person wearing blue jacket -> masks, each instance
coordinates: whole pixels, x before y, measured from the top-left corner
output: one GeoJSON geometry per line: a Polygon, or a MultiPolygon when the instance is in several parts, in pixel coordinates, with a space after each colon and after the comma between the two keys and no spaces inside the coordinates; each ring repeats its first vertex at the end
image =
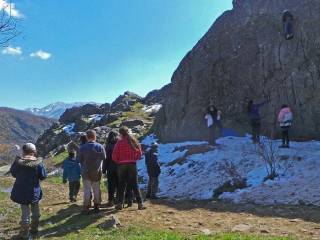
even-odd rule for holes
{"type": "Polygon", "coordinates": [[[64,160],[63,167],[63,183],[65,183],[69,182],[69,196],[70,202],[75,202],[77,201],[77,197],[80,189],[81,169],[80,164],[77,160],[76,155],[76,150],[70,143],[68,146],[68,150],[69,156],[64,160]]]}
{"type": "Polygon", "coordinates": [[[39,202],[42,198],[42,190],[40,185],[40,181],[45,179],[47,175],[46,171],[41,158],[36,158],[36,146],[31,143],[27,143],[22,148],[23,152],[22,157],[17,157],[11,167],[10,172],[15,179],[15,180],[11,194],[11,200],[16,203],[20,204],[22,213],[21,218],[21,223],[20,230],[18,236],[21,239],[28,239],[30,236],[30,234],[37,234],[40,216],[39,202]],[[30,222],[30,209],[32,214],[31,221],[31,225],[30,222]]]}
{"type": "Polygon", "coordinates": [[[160,166],[158,160],[158,144],[154,142],[151,146],[150,150],[145,154],[145,163],[146,165],[149,178],[148,185],[148,190],[146,195],[146,199],[157,199],[156,195],[158,191],[159,181],[158,179],[161,172],[160,166]]]}

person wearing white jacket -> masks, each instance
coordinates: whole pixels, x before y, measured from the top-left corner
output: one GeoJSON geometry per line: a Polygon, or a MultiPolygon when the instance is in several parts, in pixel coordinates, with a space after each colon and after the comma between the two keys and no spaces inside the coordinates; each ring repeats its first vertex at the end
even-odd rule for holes
{"type": "Polygon", "coordinates": [[[293,119],[293,114],[290,108],[286,105],[282,105],[281,109],[278,115],[278,121],[280,126],[282,130],[282,146],[281,144],[280,148],[289,148],[289,131],[292,125],[293,119]]]}

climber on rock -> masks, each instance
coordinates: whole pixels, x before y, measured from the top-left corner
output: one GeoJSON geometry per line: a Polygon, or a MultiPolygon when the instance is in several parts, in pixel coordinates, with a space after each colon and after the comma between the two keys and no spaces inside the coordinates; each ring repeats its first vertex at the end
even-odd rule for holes
{"type": "Polygon", "coordinates": [[[282,21],[283,23],[283,28],[285,39],[288,40],[293,39],[294,35],[293,24],[294,20],[293,15],[288,11],[290,10],[285,10],[283,13],[282,21]]]}

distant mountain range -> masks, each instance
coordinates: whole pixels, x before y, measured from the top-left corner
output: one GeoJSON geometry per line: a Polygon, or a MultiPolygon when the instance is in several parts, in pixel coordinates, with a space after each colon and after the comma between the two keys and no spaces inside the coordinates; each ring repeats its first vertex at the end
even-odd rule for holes
{"type": "Polygon", "coordinates": [[[47,129],[51,126],[54,120],[39,116],[34,115],[24,111],[12,109],[10,108],[0,107],[0,165],[4,162],[8,162],[12,161],[10,152],[13,145],[20,145],[26,142],[36,142],[37,138],[47,129]]]}
{"type": "MultiPolygon", "coordinates": [[[[58,102],[51,104],[42,108],[28,108],[24,110],[34,115],[46,117],[46,118],[59,119],[62,114],[68,109],[75,107],[79,107],[89,103],[87,102],[79,102],[71,103],[58,102]]],[[[92,103],[90,104],[96,104],[94,103],[90,102],[92,103]]]]}

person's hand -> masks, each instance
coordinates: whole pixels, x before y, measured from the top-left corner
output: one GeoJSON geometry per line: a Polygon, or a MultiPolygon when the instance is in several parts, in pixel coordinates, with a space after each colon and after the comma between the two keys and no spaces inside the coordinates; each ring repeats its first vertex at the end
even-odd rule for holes
{"type": "Polygon", "coordinates": [[[63,179],[63,184],[66,184],[67,182],[67,180],[65,179],[63,179]]]}

